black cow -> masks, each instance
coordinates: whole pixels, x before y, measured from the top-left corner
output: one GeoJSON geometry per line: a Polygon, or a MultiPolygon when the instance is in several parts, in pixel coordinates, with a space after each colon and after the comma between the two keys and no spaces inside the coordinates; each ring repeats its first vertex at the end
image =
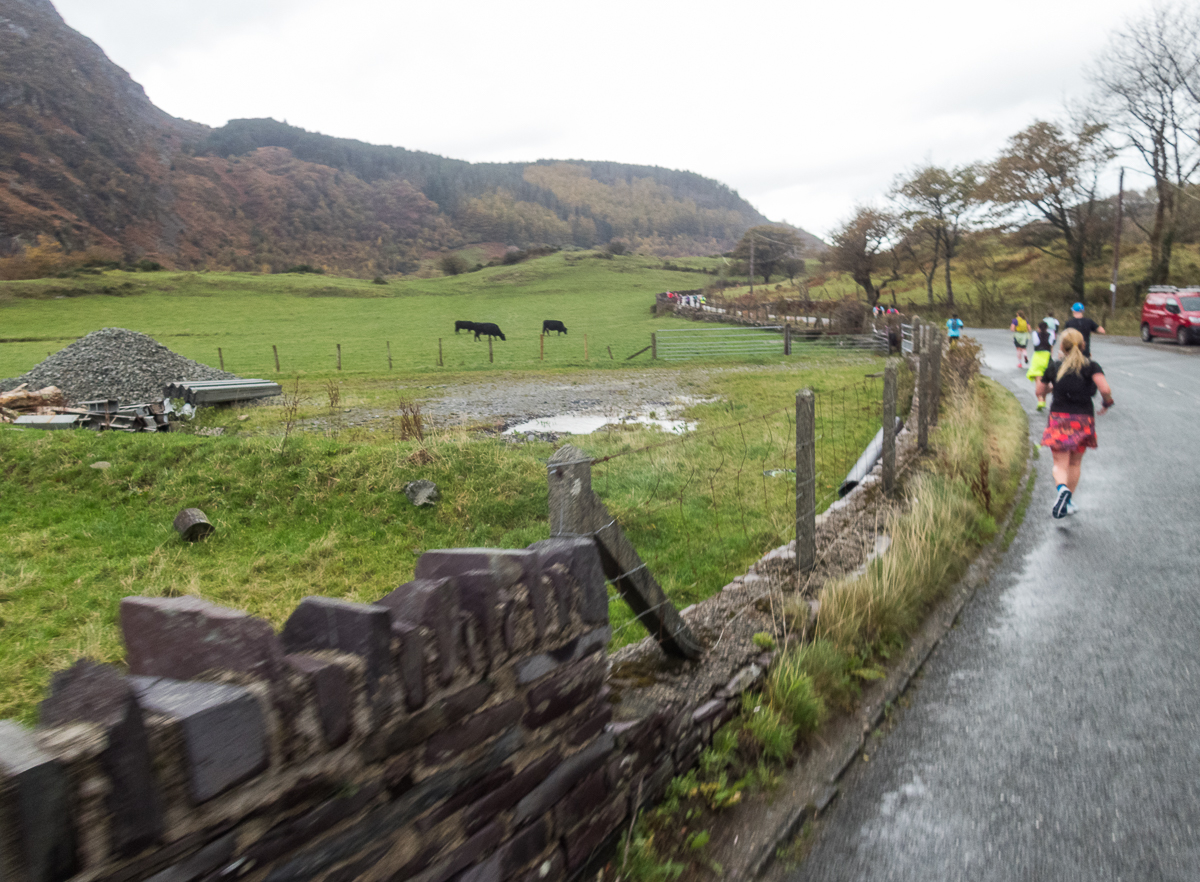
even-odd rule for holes
{"type": "Polygon", "coordinates": [[[485,335],[491,337],[499,337],[502,341],[507,339],[496,323],[474,323],[475,340],[478,341],[481,335],[485,335]]]}
{"type": "Polygon", "coordinates": [[[460,330],[466,330],[470,332],[474,331],[476,323],[471,321],[455,321],[455,331],[456,335],[460,330]]]}
{"type": "Polygon", "coordinates": [[[547,334],[553,331],[559,332],[560,335],[567,333],[567,329],[561,321],[553,320],[543,320],[542,334],[547,334]]]}

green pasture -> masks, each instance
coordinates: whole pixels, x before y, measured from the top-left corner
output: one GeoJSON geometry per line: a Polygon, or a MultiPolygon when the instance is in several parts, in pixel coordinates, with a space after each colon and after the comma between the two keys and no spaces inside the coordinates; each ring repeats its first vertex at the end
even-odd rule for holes
{"type": "MultiPolygon", "coordinates": [[[[315,275],[266,275],[223,273],[131,273],[112,271],[96,276],[0,283],[0,377],[17,376],[76,339],[102,327],[122,327],[145,333],[177,352],[202,363],[218,367],[220,348],[226,369],[243,376],[275,377],[273,346],[278,348],[282,376],[337,374],[337,345],[341,344],[343,376],[387,376],[389,342],[394,373],[556,368],[585,365],[585,334],[589,367],[617,366],[647,344],[654,329],[690,325],[675,317],[653,318],[652,309],[657,291],[700,288],[710,276],[662,269],[663,261],[634,255],[606,259],[593,252],[564,252],[510,266],[499,266],[457,276],[394,280],[383,286],[364,280],[315,275]],[[470,334],[453,332],[456,319],[497,323],[508,339],[495,340],[490,364],[486,338],[477,343],[470,334]],[[539,340],[543,319],[562,320],[570,333],[546,336],[543,355],[539,340]],[[442,342],[443,368],[438,366],[438,339],[442,342]]],[[[692,258],[678,265],[712,263],[710,259],[692,258]]]]}
{"type": "MultiPolygon", "coordinates": [[[[84,655],[118,664],[124,655],[116,625],[119,602],[124,595],[196,595],[282,623],[303,596],[317,594],[370,602],[412,577],[416,559],[429,548],[474,546],[521,547],[549,535],[545,469],[554,446],[540,442],[514,443],[457,429],[430,432],[423,441],[398,439],[385,432],[281,433],[276,406],[211,411],[228,430],[223,436],[34,431],[0,427],[0,681],[0,715],[31,719],[51,673],[84,655]],[[170,525],[179,508],[202,508],[218,528],[213,538],[194,546],[181,541],[170,525]],[[402,494],[404,484],[422,477],[437,482],[442,499],[432,508],[414,508],[402,494]]],[[[789,541],[794,532],[794,392],[811,385],[829,406],[818,408],[818,494],[821,509],[878,425],[877,379],[880,359],[869,356],[833,356],[773,365],[712,367],[695,375],[695,396],[720,400],[690,408],[697,430],[680,438],[646,427],[623,427],[571,440],[594,456],[620,455],[594,469],[594,485],[666,590],[681,608],[713,593],[769,549],[789,541]]],[[[619,643],[644,634],[617,599],[610,605],[619,643]]]]}

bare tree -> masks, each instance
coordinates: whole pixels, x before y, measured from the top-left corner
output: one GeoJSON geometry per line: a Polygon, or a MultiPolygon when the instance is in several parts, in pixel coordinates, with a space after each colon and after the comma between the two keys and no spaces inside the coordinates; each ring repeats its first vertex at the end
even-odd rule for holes
{"type": "Polygon", "coordinates": [[[936,226],[932,226],[918,219],[900,230],[897,241],[896,250],[903,264],[908,268],[914,269],[922,275],[926,284],[928,302],[931,307],[935,302],[933,283],[940,265],[942,250],[941,231],[936,226]]]}
{"type": "MultiPolygon", "coordinates": [[[[772,225],[760,225],[747,230],[731,254],[732,257],[739,259],[753,266],[753,273],[763,276],[764,284],[769,283],[770,276],[779,269],[793,277],[797,270],[797,264],[782,265],[784,260],[798,259],[804,248],[803,243],[793,231],[785,227],[772,225]]],[[[798,265],[802,273],[803,263],[798,265]]]]}
{"type": "Polygon", "coordinates": [[[1071,286],[1079,300],[1084,298],[1084,270],[1094,251],[1089,246],[1098,240],[1091,232],[1100,221],[1099,176],[1114,154],[1113,148],[1105,142],[1103,124],[1078,120],[1069,133],[1055,123],[1037,121],[1011,138],[1005,151],[985,169],[985,176],[980,186],[980,195],[1016,224],[1028,226],[1035,235],[1028,242],[1043,252],[1068,262],[1071,267],[1071,286]],[[1054,235],[1047,237],[1040,235],[1047,224],[1054,235]]]}
{"type": "Polygon", "coordinates": [[[929,257],[918,266],[926,279],[929,302],[933,304],[933,277],[940,259],[944,267],[945,281],[945,303],[954,305],[952,263],[962,239],[970,224],[971,214],[980,206],[977,192],[979,171],[976,165],[948,169],[928,164],[897,180],[891,194],[900,209],[900,217],[908,226],[907,244],[904,250],[914,257],[922,253],[929,257]],[[922,247],[917,247],[917,240],[927,240],[922,247]],[[927,275],[923,267],[926,262],[931,266],[927,275]]]}
{"type": "Polygon", "coordinates": [[[864,291],[872,308],[878,302],[881,287],[900,278],[897,256],[893,247],[893,237],[896,230],[896,219],[891,215],[870,207],[860,207],[854,216],[832,235],[832,248],[828,253],[828,262],[833,269],[847,272],[864,291]],[[876,285],[872,279],[877,275],[886,275],[876,285]]]}
{"type": "Polygon", "coordinates": [[[1113,34],[1106,49],[1093,65],[1089,75],[1097,90],[1100,107],[1110,125],[1140,156],[1153,176],[1157,201],[1149,230],[1151,260],[1146,283],[1163,285],[1168,280],[1172,249],[1179,233],[1178,197],[1200,168],[1200,13],[1192,6],[1162,5],[1113,34]]]}

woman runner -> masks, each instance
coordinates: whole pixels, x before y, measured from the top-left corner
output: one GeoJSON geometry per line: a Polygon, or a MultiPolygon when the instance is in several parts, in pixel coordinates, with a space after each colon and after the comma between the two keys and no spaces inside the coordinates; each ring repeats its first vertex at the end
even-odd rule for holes
{"type": "Polygon", "coordinates": [[[1040,399],[1052,388],[1053,394],[1048,421],[1041,443],[1051,449],[1053,458],[1052,473],[1057,486],[1056,498],[1051,512],[1053,517],[1062,518],[1077,511],[1072,498],[1080,478],[1081,464],[1086,449],[1097,447],[1094,410],[1092,398],[1098,390],[1102,397],[1101,416],[1114,404],[1110,387],[1099,364],[1090,360],[1083,354],[1084,337],[1077,329],[1066,329],[1060,337],[1062,360],[1050,362],[1036,386],[1036,392],[1040,399]]]}

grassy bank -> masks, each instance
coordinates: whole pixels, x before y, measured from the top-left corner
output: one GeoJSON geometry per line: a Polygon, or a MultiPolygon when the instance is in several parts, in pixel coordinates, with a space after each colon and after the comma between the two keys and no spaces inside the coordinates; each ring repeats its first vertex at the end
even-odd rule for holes
{"type": "Polygon", "coordinates": [[[634,880],[702,879],[720,875],[718,856],[708,854],[709,829],[720,822],[721,813],[740,803],[745,795],[775,788],[785,764],[815,736],[831,712],[853,710],[864,682],[884,677],[887,660],[902,648],[932,607],[963,573],[974,553],[997,534],[998,523],[1014,504],[1024,468],[1028,427],[1018,402],[998,385],[977,375],[956,389],[948,372],[940,426],[933,434],[934,451],[904,488],[910,504],[889,519],[885,532],[893,539],[889,551],[870,564],[863,576],[830,581],[819,592],[819,615],[811,625],[805,615],[788,617],[790,630],[774,635],[761,634],[762,646],[780,649],[763,691],[746,696],[741,715],[719,730],[696,768],[672,781],[663,804],[643,814],[622,843],[607,878],[634,880]]]}

